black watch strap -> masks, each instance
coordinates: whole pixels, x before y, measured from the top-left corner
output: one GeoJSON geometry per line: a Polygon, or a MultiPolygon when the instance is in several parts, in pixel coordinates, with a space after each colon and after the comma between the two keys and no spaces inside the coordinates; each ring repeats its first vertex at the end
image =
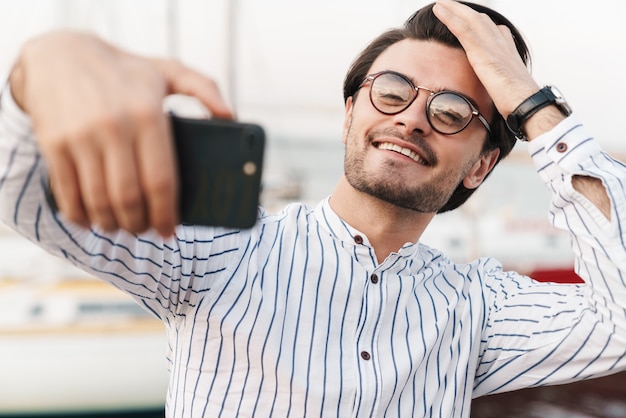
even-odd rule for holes
{"type": "Polygon", "coordinates": [[[522,131],[522,127],[528,119],[542,108],[551,104],[556,104],[564,115],[568,116],[572,112],[558,91],[553,86],[546,86],[522,102],[506,119],[506,124],[513,134],[519,139],[524,141],[528,140],[522,131]]]}

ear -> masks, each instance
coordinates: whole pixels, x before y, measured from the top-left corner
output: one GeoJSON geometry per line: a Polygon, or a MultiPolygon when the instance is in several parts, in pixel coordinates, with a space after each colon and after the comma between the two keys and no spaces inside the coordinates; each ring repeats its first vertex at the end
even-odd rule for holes
{"type": "Polygon", "coordinates": [[[346,145],[348,133],[350,128],[352,119],[353,104],[353,96],[349,96],[347,100],[345,106],[345,110],[343,127],[342,138],[342,142],[346,145]]]}
{"type": "Polygon", "coordinates": [[[494,149],[480,156],[479,160],[475,163],[464,178],[463,181],[464,186],[469,189],[474,189],[478,187],[493,168],[497,162],[500,151],[499,149],[494,149]]]}

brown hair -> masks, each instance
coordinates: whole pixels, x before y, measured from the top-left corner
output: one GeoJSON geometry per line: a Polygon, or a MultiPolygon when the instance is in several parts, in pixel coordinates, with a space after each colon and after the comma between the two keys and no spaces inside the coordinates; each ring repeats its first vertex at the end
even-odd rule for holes
{"type": "MultiPolygon", "coordinates": [[[[405,39],[426,40],[436,41],[451,47],[462,49],[460,42],[434,14],[432,10],[434,3],[417,10],[406,22],[403,27],[388,30],[376,38],[363,50],[352,64],[344,80],[344,101],[358,92],[359,88],[377,57],[390,46],[405,39]]],[[[500,152],[496,165],[511,152],[516,142],[516,138],[508,128],[503,118],[494,106],[492,119],[490,123],[492,131],[485,141],[482,152],[488,152],[499,147],[500,152]]],[[[527,46],[520,33],[509,20],[497,12],[484,6],[468,2],[460,2],[479,12],[488,15],[494,23],[508,27],[512,33],[518,53],[526,65],[530,67],[530,53],[527,46]]],[[[476,189],[466,189],[461,182],[449,200],[437,213],[441,213],[455,209],[465,202],[476,189]]]]}

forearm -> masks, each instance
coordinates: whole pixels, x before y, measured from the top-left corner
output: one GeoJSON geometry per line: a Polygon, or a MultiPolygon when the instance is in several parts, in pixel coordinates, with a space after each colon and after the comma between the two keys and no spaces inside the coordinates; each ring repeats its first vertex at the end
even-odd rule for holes
{"type": "Polygon", "coordinates": [[[620,317],[624,317],[624,302],[626,298],[626,288],[621,278],[626,275],[626,248],[622,231],[626,225],[626,195],[624,191],[626,180],[626,170],[623,164],[609,157],[575,119],[571,118],[557,126],[554,130],[530,144],[529,149],[542,179],[553,192],[553,199],[550,211],[552,222],[556,227],[570,232],[573,242],[573,249],[577,258],[576,266],[579,274],[588,284],[591,291],[600,293],[611,304],[611,310],[617,311],[620,317]]]}
{"type": "MultiPolygon", "coordinates": [[[[539,110],[524,123],[522,130],[525,134],[527,139],[531,141],[554,128],[566,118],[555,105],[549,105],[539,110]]],[[[538,87],[528,95],[528,97],[540,89],[538,87]]],[[[526,97],[519,98],[519,103],[521,103],[526,97]]],[[[510,113],[511,112],[505,114],[505,118],[510,113]]],[[[515,109],[511,109],[512,112],[515,109]]]]}
{"type": "Polygon", "coordinates": [[[578,175],[572,176],[572,184],[575,190],[580,193],[596,206],[601,213],[609,220],[610,220],[611,203],[605,188],[600,179],[593,177],[578,175]]]}

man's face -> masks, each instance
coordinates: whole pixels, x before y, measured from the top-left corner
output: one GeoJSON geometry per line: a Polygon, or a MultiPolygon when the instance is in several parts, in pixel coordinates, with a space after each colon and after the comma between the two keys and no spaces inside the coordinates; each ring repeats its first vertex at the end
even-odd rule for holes
{"type": "MultiPolygon", "coordinates": [[[[486,129],[475,116],[468,126],[457,134],[445,135],[433,130],[426,117],[426,102],[430,92],[420,89],[416,99],[406,110],[395,115],[384,115],[373,107],[369,98],[369,84],[365,84],[355,96],[347,101],[343,140],[346,145],[345,174],[348,181],[354,188],[397,206],[427,213],[437,212],[448,200],[452,193],[461,182],[468,188],[477,188],[497,160],[498,150],[482,156],[481,151],[487,134],[486,129]]],[[[480,113],[490,120],[492,115],[492,106],[490,98],[473,71],[463,50],[428,41],[404,40],[391,46],[376,59],[368,74],[391,70],[404,74],[412,80],[414,84],[427,87],[435,91],[448,90],[460,93],[474,101],[480,113]]]]}

